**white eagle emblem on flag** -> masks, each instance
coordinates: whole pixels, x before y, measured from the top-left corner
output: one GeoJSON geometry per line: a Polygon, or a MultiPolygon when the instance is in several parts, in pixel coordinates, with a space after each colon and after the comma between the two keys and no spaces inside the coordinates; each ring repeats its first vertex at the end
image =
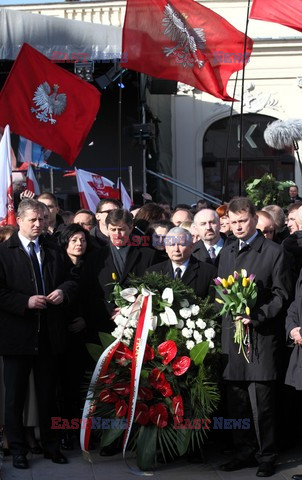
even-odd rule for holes
{"type": "Polygon", "coordinates": [[[59,85],[54,84],[52,90],[48,82],[44,82],[38,86],[36,90],[32,99],[37,108],[31,108],[31,112],[36,113],[36,118],[45,123],[50,122],[52,125],[56,123],[57,120],[53,118],[53,115],[61,115],[66,108],[67,101],[67,97],[65,93],[58,94],[59,85]]]}
{"type": "Polygon", "coordinates": [[[164,53],[168,58],[171,54],[176,55],[176,62],[183,64],[183,67],[188,67],[192,68],[196,63],[199,69],[205,65],[203,61],[199,59],[196,52],[205,48],[206,42],[204,31],[202,28],[192,28],[187,24],[183,15],[173,9],[172,5],[166,4],[164,12],[164,17],[162,21],[162,24],[164,28],[164,35],[173,41],[178,43],[172,48],[166,47],[162,48],[164,53]]]}

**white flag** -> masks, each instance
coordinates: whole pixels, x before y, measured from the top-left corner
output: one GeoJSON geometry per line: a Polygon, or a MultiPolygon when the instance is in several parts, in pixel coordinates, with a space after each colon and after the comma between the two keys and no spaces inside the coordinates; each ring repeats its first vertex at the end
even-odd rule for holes
{"type": "Polygon", "coordinates": [[[4,132],[0,142],[0,210],[0,226],[9,225],[16,225],[13,198],[12,172],[11,159],[11,153],[10,130],[9,125],[7,125],[4,130],[4,132]]]}
{"type": "Polygon", "coordinates": [[[118,185],[120,189],[121,201],[123,205],[123,208],[129,210],[133,202],[132,201],[130,197],[121,180],[119,178],[118,180],[118,185]]]}

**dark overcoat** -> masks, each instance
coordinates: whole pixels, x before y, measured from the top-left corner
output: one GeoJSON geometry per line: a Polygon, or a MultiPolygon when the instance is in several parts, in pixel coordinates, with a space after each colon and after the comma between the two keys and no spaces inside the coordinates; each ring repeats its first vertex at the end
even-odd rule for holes
{"type": "Polygon", "coordinates": [[[234,324],[230,316],[222,318],[222,349],[224,369],[223,375],[225,379],[235,381],[270,381],[276,379],[278,367],[278,355],[281,341],[284,337],[284,318],[293,292],[291,272],[287,256],[282,247],[267,239],[258,230],[258,235],[249,246],[245,247],[239,251],[239,240],[234,242],[222,251],[218,272],[219,277],[226,278],[235,271],[239,272],[244,268],[249,275],[254,273],[258,290],[257,303],[251,311],[251,317],[252,321],[249,327],[251,343],[250,364],[246,361],[242,353],[238,354],[238,344],[234,344],[234,324]]]}
{"type": "Polygon", "coordinates": [[[56,289],[61,289],[64,294],[64,302],[60,305],[47,304],[47,308],[43,312],[37,309],[28,309],[28,302],[30,297],[37,294],[36,284],[32,264],[28,255],[23,248],[16,232],[10,239],[0,245],[0,355],[31,355],[38,354],[38,333],[41,327],[41,322],[44,322],[43,329],[46,325],[53,354],[63,353],[65,348],[66,328],[66,318],[65,311],[66,305],[76,297],[78,289],[78,284],[75,278],[68,279],[64,265],[64,259],[60,249],[54,242],[49,242],[41,236],[39,240],[40,244],[43,276],[46,296],[56,289]]]}
{"type": "Polygon", "coordinates": [[[201,239],[193,245],[192,255],[200,261],[203,262],[213,265],[218,268],[222,250],[225,248],[229,245],[234,241],[234,236],[228,237],[222,233],[220,235],[224,242],[223,246],[216,258],[214,262],[213,264],[213,262],[204,243],[201,239]]]}
{"type": "MultiPolygon", "coordinates": [[[[286,334],[288,338],[292,329],[296,327],[301,327],[301,331],[302,329],[302,272],[301,272],[296,285],[296,292],[295,299],[289,307],[286,319],[286,334]]],[[[293,345],[293,348],[288,367],[286,375],[285,383],[292,386],[298,390],[302,390],[302,347],[299,345],[293,345]]],[[[302,331],[299,333],[302,334],[302,331]]]]}
{"type": "MultiPolygon", "coordinates": [[[[205,298],[207,296],[212,293],[212,298],[214,295],[213,280],[217,275],[217,269],[213,265],[198,261],[195,257],[191,256],[189,263],[181,279],[185,285],[191,288],[195,291],[195,294],[201,298],[205,298]]],[[[148,272],[155,272],[160,273],[164,275],[168,275],[172,279],[174,279],[174,275],[173,268],[171,260],[168,260],[161,263],[152,266],[148,268],[148,272]]]]}

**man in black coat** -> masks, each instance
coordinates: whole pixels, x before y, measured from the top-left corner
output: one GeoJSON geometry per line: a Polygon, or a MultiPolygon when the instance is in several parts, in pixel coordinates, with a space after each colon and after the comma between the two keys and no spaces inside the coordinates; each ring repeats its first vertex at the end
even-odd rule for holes
{"type": "Polygon", "coordinates": [[[196,213],[194,220],[194,226],[200,238],[200,240],[194,244],[194,247],[192,253],[199,261],[215,265],[218,268],[221,251],[231,240],[227,238],[224,234],[220,233],[220,219],[218,214],[215,210],[207,209],[203,209],[196,213]]]}
{"type": "Polygon", "coordinates": [[[41,441],[44,448],[44,456],[56,463],[67,463],[66,459],[59,450],[57,431],[51,429],[51,418],[56,415],[55,402],[56,371],[55,366],[58,355],[64,352],[66,327],[63,305],[76,296],[78,286],[76,281],[65,279],[63,257],[57,245],[46,240],[41,234],[43,226],[43,211],[39,202],[31,199],[25,199],[19,204],[17,216],[19,231],[8,240],[0,245],[0,353],[3,357],[4,365],[5,399],[5,427],[10,449],[13,456],[13,465],[17,468],[28,468],[26,456],[28,449],[25,441],[23,427],[23,410],[30,372],[33,368],[38,403],[39,421],[41,441]]]}
{"type": "Polygon", "coordinates": [[[133,224],[133,217],[129,211],[122,209],[114,209],[107,215],[106,222],[109,238],[109,245],[96,250],[87,260],[83,272],[81,293],[85,307],[85,318],[88,330],[88,336],[90,341],[97,341],[99,331],[110,332],[115,328],[111,318],[114,313],[115,306],[111,301],[111,296],[114,286],[114,282],[118,282],[121,285],[126,286],[129,274],[131,273],[137,276],[143,276],[147,268],[157,262],[157,251],[147,247],[144,243],[146,237],[132,236],[133,224]]]}
{"type": "Polygon", "coordinates": [[[246,270],[248,275],[254,274],[258,290],[257,301],[249,316],[245,314],[236,317],[249,331],[249,352],[247,352],[249,362],[245,359],[242,353],[238,354],[238,344],[234,344],[234,320],[229,316],[222,319],[222,352],[224,364],[224,378],[227,382],[229,410],[230,418],[251,418],[251,429],[240,429],[232,431],[234,443],[235,458],[220,467],[225,471],[238,470],[252,465],[256,458],[259,465],[257,475],[262,477],[274,475],[273,465],[276,458],[275,431],[275,386],[278,370],[278,361],[280,342],[283,338],[284,318],[291,294],[292,281],[289,263],[282,247],[269,240],[265,239],[262,233],[256,229],[257,221],[256,211],[252,203],[247,198],[236,198],[230,202],[228,211],[232,230],[237,240],[224,249],[221,256],[218,272],[219,277],[226,278],[235,271],[246,270]]]}
{"type": "Polygon", "coordinates": [[[165,238],[165,246],[169,259],[161,263],[152,266],[148,268],[147,272],[155,272],[167,275],[171,278],[181,278],[184,284],[193,289],[198,297],[204,298],[212,292],[212,296],[214,295],[213,280],[216,276],[217,270],[215,266],[199,261],[191,255],[193,246],[192,235],[186,229],[179,227],[173,227],[168,233],[165,238]]]}

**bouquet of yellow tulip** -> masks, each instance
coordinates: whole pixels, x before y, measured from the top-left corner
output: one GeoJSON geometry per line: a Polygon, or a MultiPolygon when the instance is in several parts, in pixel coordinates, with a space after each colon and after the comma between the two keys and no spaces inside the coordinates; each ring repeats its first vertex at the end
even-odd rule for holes
{"type": "Polygon", "coordinates": [[[254,281],[256,276],[252,274],[248,275],[246,270],[242,269],[240,273],[235,270],[233,275],[229,275],[227,279],[218,277],[214,280],[215,284],[215,288],[220,298],[216,298],[217,302],[222,305],[221,314],[224,315],[231,314],[235,322],[234,342],[239,344],[238,355],[241,351],[248,363],[249,360],[245,350],[246,345],[248,349],[247,353],[249,353],[250,346],[249,329],[248,325],[244,325],[240,320],[236,320],[236,316],[246,315],[250,316],[250,309],[255,305],[257,298],[257,287],[254,281]]]}

